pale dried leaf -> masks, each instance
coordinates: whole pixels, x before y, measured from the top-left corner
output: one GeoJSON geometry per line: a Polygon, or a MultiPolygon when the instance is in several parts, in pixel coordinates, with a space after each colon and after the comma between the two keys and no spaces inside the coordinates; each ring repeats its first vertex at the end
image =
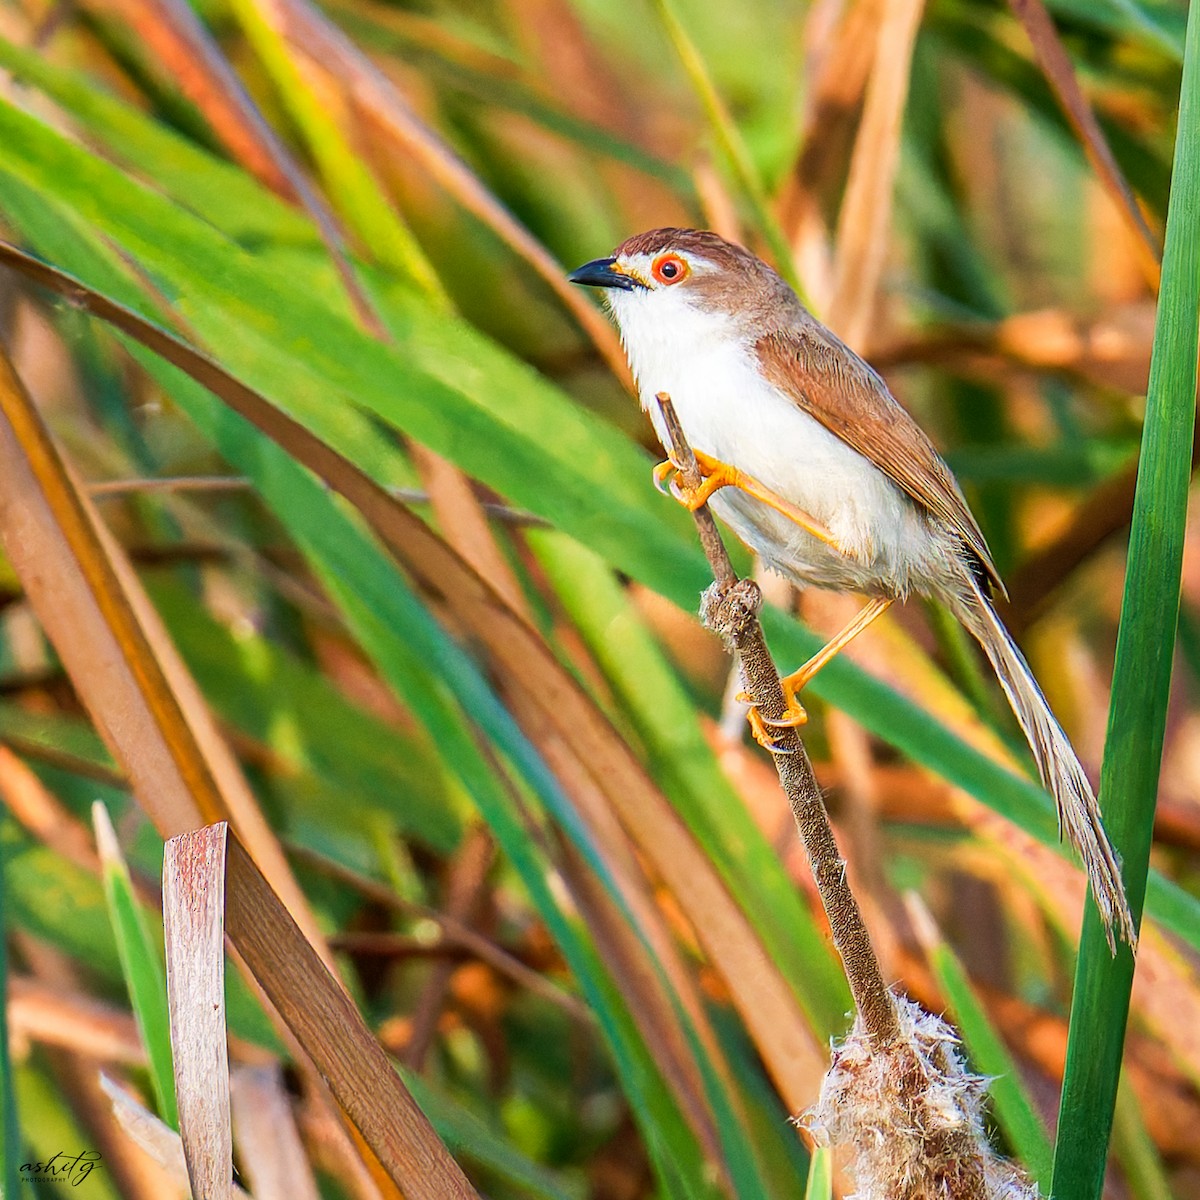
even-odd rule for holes
{"type": "Polygon", "coordinates": [[[1134,236],[1134,244],[1140,252],[1139,262],[1152,288],[1157,288],[1160,272],[1161,250],[1142,213],[1133,192],[1120,169],[1091,107],[1081,88],[1069,55],[1042,0],[1010,0],[1010,5],[1025,28],[1040,66],[1083,146],[1086,155],[1101,183],[1134,236]]]}
{"type": "Polygon", "coordinates": [[[849,346],[861,352],[872,321],[873,307],[887,255],[895,180],[900,154],[900,138],[913,52],[924,0],[887,0],[877,34],[875,57],[867,88],[864,112],[852,155],[850,171],[839,217],[836,245],[835,284],[827,320],[849,346]]]}
{"type": "MultiPolygon", "coordinates": [[[[169,1180],[176,1185],[176,1194],[182,1197],[190,1197],[191,1193],[182,1141],[178,1134],[138,1102],[114,1080],[102,1073],[100,1077],[101,1088],[110,1100],[114,1117],[122,1129],[137,1146],[162,1168],[169,1180]]],[[[233,1195],[241,1200],[245,1200],[247,1194],[240,1188],[233,1184],[233,1195]]]]}
{"type": "Polygon", "coordinates": [[[134,1019],[128,1012],[117,1009],[81,993],[20,976],[12,976],[8,982],[8,1018],[10,1034],[14,1039],[24,1039],[64,1048],[91,1059],[145,1068],[147,1057],[134,1019]]]}
{"type": "Polygon", "coordinates": [[[255,1200],[319,1200],[319,1192],[307,1159],[278,1064],[235,1067],[231,1080],[231,1099],[238,1160],[255,1200]]]}
{"type": "Polygon", "coordinates": [[[167,982],[176,1094],[183,1147],[195,1200],[228,1200],[232,1195],[233,1162],[224,986],[225,825],[221,824],[176,837],[167,842],[163,872],[163,910],[166,945],[167,982]]]}
{"type": "MultiPolygon", "coordinates": [[[[407,1200],[476,1200],[475,1192],[422,1113],[337,979],[330,972],[224,822],[169,840],[164,868],[164,911],[168,887],[181,898],[171,907],[178,917],[204,933],[209,956],[218,962],[187,968],[210,982],[223,964],[223,944],[213,928],[222,912],[230,940],[298,1043],[318,1069],[347,1118],[407,1200]]],[[[225,1062],[224,1027],[180,998],[179,1005],[195,1030],[203,1029],[213,1045],[187,1045],[197,1061],[209,1061],[209,1073],[225,1062]]],[[[214,1126],[223,1121],[224,1127],[197,1131],[204,1138],[220,1138],[211,1155],[232,1164],[232,1141],[228,1134],[228,1102],[208,1102],[193,1094],[187,1103],[214,1126]]],[[[181,1124],[186,1111],[182,1084],[176,1072],[181,1124]]],[[[188,1146],[188,1161],[195,1181],[197,1165],[188,1146]]],[[[223,1078],[224,1095],[228,1096],[228,1071],[223,1078]]],[[[203,1002],[214,1007],[215,997],[203,1002]]],[[[172,998],[173,1026],[176,1000],[172,998]]]]}

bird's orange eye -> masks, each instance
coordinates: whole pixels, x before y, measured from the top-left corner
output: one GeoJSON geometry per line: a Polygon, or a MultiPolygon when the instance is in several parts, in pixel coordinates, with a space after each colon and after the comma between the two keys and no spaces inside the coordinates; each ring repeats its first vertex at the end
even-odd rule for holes
{"type": "Polygon", "coordinates": [[[688,276],[689,270],[687,263],[679,256],[669,252],[657,258],[652,265],[652,273],[654,278],[665,285],[671,285],[679,282],[688,276]]]}

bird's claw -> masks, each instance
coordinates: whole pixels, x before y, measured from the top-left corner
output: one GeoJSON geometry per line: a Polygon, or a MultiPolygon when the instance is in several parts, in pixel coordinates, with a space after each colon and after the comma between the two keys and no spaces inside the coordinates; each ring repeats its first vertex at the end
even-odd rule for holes
{"type": "Polygon", "coordinates": [[[785,688],[786,709],[782,718],[768,718],[763,716],[750,696],[745,691],[738,694],[737,699],[750,705],[747,718],[753,738],[760,746],[775,754],[788,754],[797,752],[795,748],[781,748],[769,730],[800,727],[808,722],[808,713],[793,694],[789,694],[785,688]]]}
{"type": "Polygon", "coordinates": [[[694,452],[701,481],[698,485],[689,484],[683,477],[683,468],[670,457],[655,466],[653,470],[653,481],[658,490],[670,495],[693,512],[705,505],[715,492],[727,486],[739,487],[743,480],[742,474],[734,468],[700,452],[694,452]]]}

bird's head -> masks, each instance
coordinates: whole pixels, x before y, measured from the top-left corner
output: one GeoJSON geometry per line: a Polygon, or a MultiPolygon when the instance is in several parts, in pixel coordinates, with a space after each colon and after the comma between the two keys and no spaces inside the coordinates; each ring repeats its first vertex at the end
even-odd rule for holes
{"type": "Polygon", "coordinates": [[[570,274],[570,282],[601,288],[627,343],[652,325],[659,337],[707,333],[712,326],[721,325],[733,333],[754,330],[760,335],[773,318],[799,304],[793,292],[772,269],[748,251],[709,231],[662,227],[628,238],[609,257],[592,260],[570,274]]]}

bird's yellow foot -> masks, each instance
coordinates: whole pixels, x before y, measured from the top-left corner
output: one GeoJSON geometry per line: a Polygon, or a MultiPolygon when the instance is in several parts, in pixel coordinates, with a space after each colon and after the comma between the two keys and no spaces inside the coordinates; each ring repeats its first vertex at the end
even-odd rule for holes
{"type": "Polygon", "coordinates": [[[681,468],[671,459],[658,464],[653,471],[655,485],[661,490],[668,491],[692,512],[704,505],[717,490],[726,487],[734,487],[760,501],[789,519],[817,539],[843,555],[854,558],[854,553],[840,545],[827,528],[803,510],[769,489],[744,472],[697,450],[695,454],[702,478],[699,486],[691,487],[683,480],[681,468]]]}
{"type": "Polygon", "coordinates": [[[686,506],[692,512],[704,505],[717,490],[727,486],[741,487],[746,479],[742,472],[710,456],[697,451],[695,455],[701,476],[701,483],[692,487],[684,480],[681,468],[670,457],[655,467],[653,473],[654,481],[659,490],[664,490],[664,484],[673,496],[686,506]]]}
{"type": "Polygon", "coordinates": [[[787,687],[787,680],[783,680],[786,705],[784,716],[778,719],[774,719],[763,717],[749,695],[743,691],[737,695],[739,700],[750,704],[747,720],[754,740],[761,746],[774,753],[794,753],[793,749],[784,750],[779,747],[770,731],[774,729],[799,727],[808,722],[808,714],[794,692],[787,687]]]}

